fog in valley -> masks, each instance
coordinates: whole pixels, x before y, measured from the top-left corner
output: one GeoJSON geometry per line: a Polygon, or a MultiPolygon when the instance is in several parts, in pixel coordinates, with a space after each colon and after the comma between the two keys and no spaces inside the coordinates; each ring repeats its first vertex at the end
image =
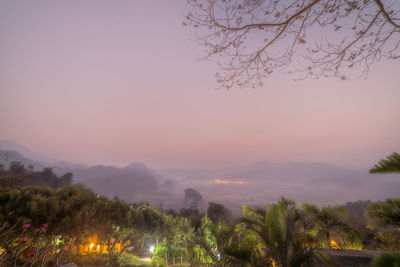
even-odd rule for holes
{"type": "Polygon", "coordinates": [[[164,210],[173,209],[178,210],[184,207],[189,207],[192,203],[185,203],[185,189],[192,188],[201,194],[203,200],[196,204],[200,210],[205,210],[210,202],[220,203],[229,208],[235,216],[240,214],[242,205],[260,206],[276,202],[283,196],[294,200],[300,203],[305,202],[321,205],[340,204],[361,200],[368,200],[375,201],[400,196],[400,183],[399,174],[370,174],[368,169],[345,168],[325,163],[292,162],[280,163],[262,161],[247,165],[211,169],[203,168],[176,168],[154,169],[143,163],[135,162],[123,167],[107,166],[102,165],[88,166],[75,163],[62,162],[31,151],[14,142],[6,141],[0,141],[0,162],[4,165],[13,161],[18,161],[27,166],[31,165],[37,170],[47,167],[52,168],[55,173],[61,175],[68,172],[73,173],[73,183],[80,183],[90,188],[95,192],[112,198],[116,197],[130,203],[145,201],[164,210]]]}

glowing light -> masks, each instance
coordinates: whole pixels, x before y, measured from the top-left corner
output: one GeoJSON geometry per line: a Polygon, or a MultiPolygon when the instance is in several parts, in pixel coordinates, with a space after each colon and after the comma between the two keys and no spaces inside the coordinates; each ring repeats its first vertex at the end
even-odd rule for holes
{"type": "Polygon", "coordinates": [[[97,250],[101,249],[100,248],[100,245],[97,245],[97,250]]]}
{"type": "Polygon", "coordinates": [[[216,179],[212,182],[219,184],[246,184],[249,182],[239,181],[231,181],[220,179],[216,179]]]}
{"type": "Polygon", "coordinates": [[[152,246],[150,248],[150,252],[153,253],[154,252],[154,248],[156,247],[152,246]]]}
{"type": "Polygon", "coordinates": [[[61,241],[60,237],[56,237],[55,241],[55,245],[57,245],[61,243],[61,241]]]}
{"type": "Polygon", "coordinates": [[[336,241],[332,239],[331,238],[330,244],[333,249],[340,249],[340,247],[336,241]]]}
{"type": "Polygon", "coordinates": [[[91,251],[94,245],[92,242],[89,247],[89,251],[91,251]]]}

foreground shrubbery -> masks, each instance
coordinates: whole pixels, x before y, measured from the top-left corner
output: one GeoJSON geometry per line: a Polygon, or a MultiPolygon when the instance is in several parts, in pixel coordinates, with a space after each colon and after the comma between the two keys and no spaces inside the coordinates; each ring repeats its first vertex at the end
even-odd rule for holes
{"type": "MultiPolygon", "coordinates": [[[[82,265],[140,266],[146,264],[162,266],[173,261],[198,264],[210,264],[220,266],[308,266],[315,260],[330,262],[328,258],[321,252],[320,248],[378,249],[395,251],[400,249],[399,227],[400,207],[400,199],[390,199],[382,203],[359,202],[349,203],[342,207],[319,207],[303,203],[299,208],[293,201],[282,198],[279,202],[265,207],[243,207],[242,217],[232,221],[230,212],[220,204],[210,203],[207,215],[199,212],[196,208],[182,209],[179,213],[172,211],[163,213],[157,208],[144,203],[130,205],[117,199],[112,200],[98,195],[81,186],[67,186],[56,189],[48,187],[27,187],[25,181],[21,186],[13,182],[11,186],[0,188],[0,266],[58,266],[70,260],[82,265]],[[152,254],[153,263],[147,263],[139,259],[134,255],[147,256],[152,254]]],[[[388,261],[389,255],[376,260],[375,266],[388,261]]],[[[7,171],[7,179],[12,180],[11,171],[7,171]]]]}

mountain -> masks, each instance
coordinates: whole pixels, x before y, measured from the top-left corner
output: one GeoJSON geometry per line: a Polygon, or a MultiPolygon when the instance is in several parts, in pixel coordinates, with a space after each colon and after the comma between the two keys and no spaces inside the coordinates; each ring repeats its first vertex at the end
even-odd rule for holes
{"type": "Polygon", "coordinates": [[[129,201],[134,201],[137,195],[143,194],[156,193],[159,188],[159,183],[163,181],[163,177],[156,175],[153,170],[147,168],[118,168],[111,166],[96,165],[85,169],[77,169],[72,171],[74,174],[74,181],[84,184],[97,193],[111,197],[117,196],[122,199],[129,201]]]}
{"type": "Polygon", "coordinates": [[[350,169],[323,163],[297,162],[276,163],[268,161],[264,161],[228,168],[195,168],[187,169],[183,168],[153,169],[140,162],[133,162],[121,168],[112,166],[97,165],[89,167],[78,164],[73,164],[60,161],[45,163],[35,158],[43,159],[48,157],[28,150],[17,143],[10,141],[1,141],[0,146],[8,150],[14,148],[20,151],[0,151],[0,164],[13,161],[19,161],[26,166],[31,165],[37,170],[50,166],[56,174],[62,175],[68,172],[74,173],[73,182],[83,184],[91,188],[97,193],[112,197],[116,196],[129,202],[138,201],[147,201],[153,204],[163,203],[165,208],[176,208],[183,204],[185,189],[192,188],[201,193],[206,202],[211,201],[222,203],[228,207],[235,209],[240,213],[242,204],[259,205],[276,202],[282,195],[300,202],[306,202],[318,204],[339,204],[347,201],[368,200],[380,200],[390,197],[400,197],[400,176],[396,174],[370,174],[367,169],[350,169]],[[31,158],[25,155],[32,155],[36,157],[31,158]]]}
{"type": "Polygon", "coordinates": [[[149,169],[144,163],[138,162],[132,162],[128,164],[125,168],[142,169],[149,169]]]}
{"type": "Polygon", "coordinates": [[[35,170],[41,170],[45,167],[41,163],[25,157],[19,153],[15,151],[10,151],[0,150],[0,164],[1,164],[7,168],[9,164],[13,161],[17,161],[21,163],[26,167],[30,166],[30,165],[34,167],[35,170]]]}
{"type": "Polygon", "coordinates": [[[47,156],[40,153],[34,152],[30,150],[22,145],[14,141],[10,140],[0,140],[0,150],[7,151],[14,151],[19,153],[25,157],[30,159],[33,160],[45,163],[55,163],[60,161],[60,160],[53,158],[47,156]]]}
{"type": "MultiPolygon", "coordinates": [[[[0,163],[8,168],[8,165],[13,161],[18,161],[27,167],[31,165],[35,170],[39,171],[45,168],[52,168],[55,174],[62,175],[68,172],[73,173],[73,183],[81,183],[92,189],[95,192],[110,197],[118,196],[120,198],[129,201],[134,201],[136,196],[142,194],[155,194],[159,188],[159,184],[165,184],[164,178],[142,163],[134,162],[123,168],[119,168],[111,166],[98,165],[90,167],[86,167],[85,165],[69,163],[64,161],[53,159],[39,153],[33,152],[21,145],[13,141],[3,141],[0,141],[0,150],[0,163]]],[[[168,188],[168,186],[161,186],[161,188],[168,188]]]]}
{"type": "Polygon", "coordinates": [[[13,151],[17,152],[26,158],[34,161],[39,164],[48,166],[48,167],[73,169],[78,168],[85,168],[86,166],[82,164],[71,163],[59,159],[53,158],[37,152],[33,152],[24,146],[12,140],[0,140],[0,150],[5,151],[13,151]]]}

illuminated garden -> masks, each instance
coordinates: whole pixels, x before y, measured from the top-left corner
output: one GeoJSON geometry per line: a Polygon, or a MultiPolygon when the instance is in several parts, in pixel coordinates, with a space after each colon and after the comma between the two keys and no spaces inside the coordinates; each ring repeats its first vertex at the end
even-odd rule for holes
{"type": "MultiPolygon", "coordinates": [[[[59,266],[68,262],[73,262],[79,266],[280,266],[313,266],[337,264],[338,259],[332,258],[332,251],[355,251],[372,250],[386,257],[392,257],[389,251],[398,251],[400,247],[399,222],[400,199],[388,199],[383,202],[357,201],[341,206],[331,206],[321,207],[305,203],[299,205],[288,199],[283,198],[277,203],[257,207],[243,206],[241,216],[233,218],[231,212],[221,204],[210,202],[205,213],[198,212],[195,200],[190,207],[179,210],[166,210],[144,203],[127,203],[116,198],[110,199],[99,195],[80,185],[71,185],[71,175],[57,176],[49,169],[38,171],[28,170],[19,162],[11,162],[9,169],[0,168],[0,209],[1,229],[0,242],[1,252],[0,265],[5,266],[59,266]]],[[[372,172],[391,171],[391,167],[383,161],[372,172]]],[[[377,262],[375,266],[383,266],[377,262]]],[[[193,193],[194,189],[186,191],[193,193]]]]}

